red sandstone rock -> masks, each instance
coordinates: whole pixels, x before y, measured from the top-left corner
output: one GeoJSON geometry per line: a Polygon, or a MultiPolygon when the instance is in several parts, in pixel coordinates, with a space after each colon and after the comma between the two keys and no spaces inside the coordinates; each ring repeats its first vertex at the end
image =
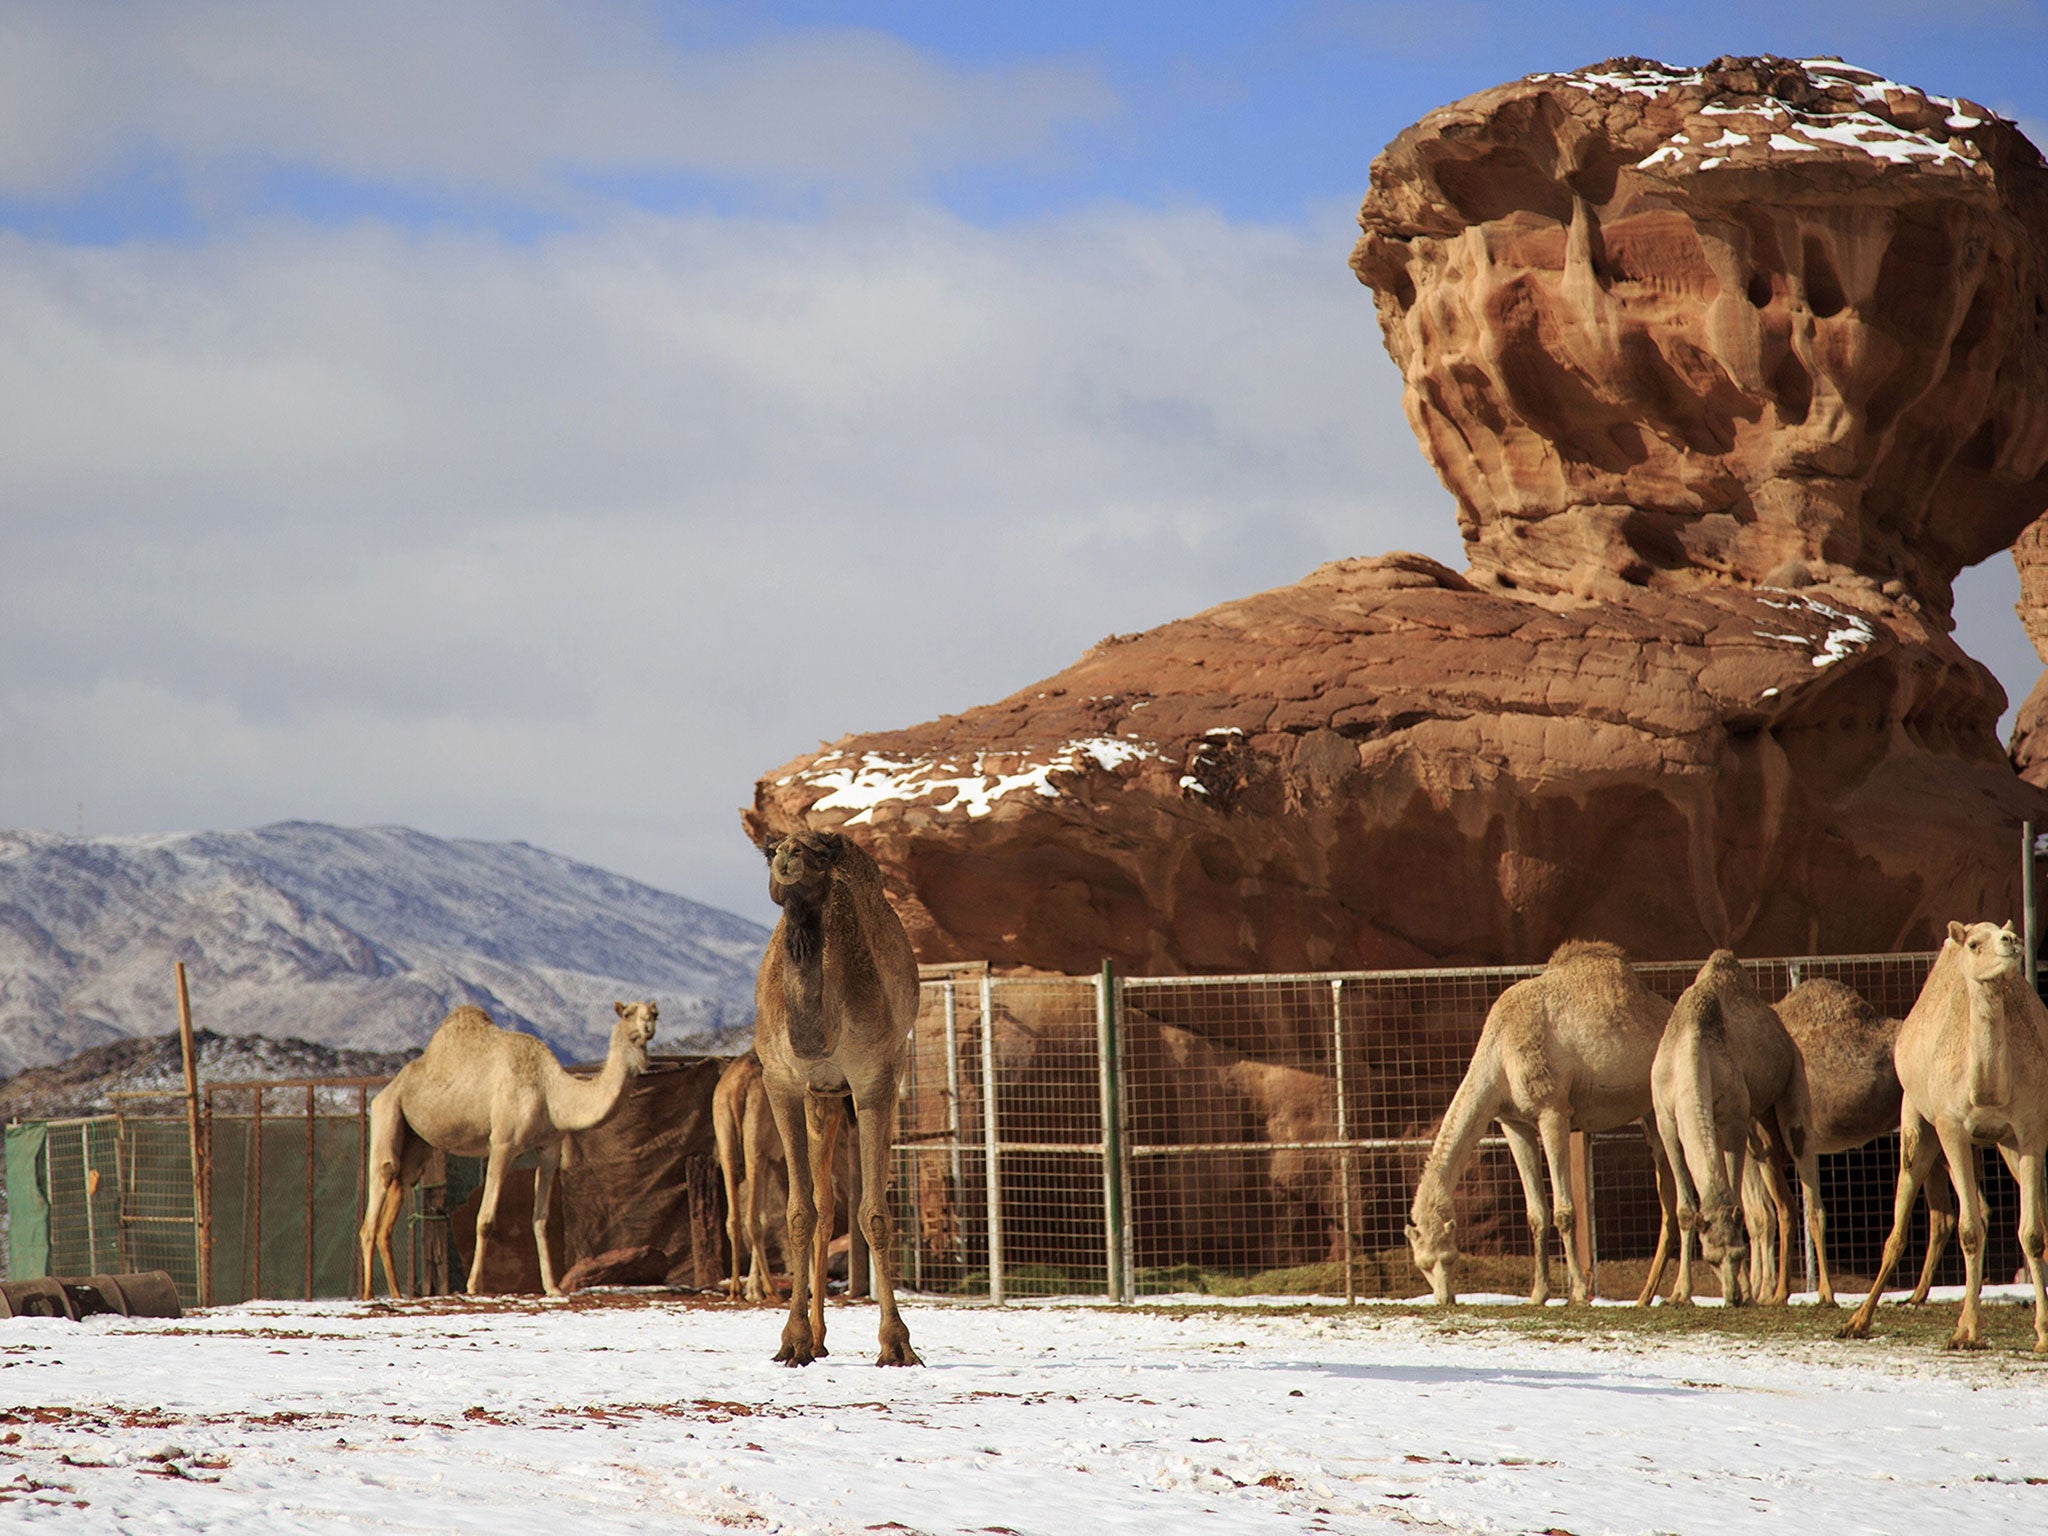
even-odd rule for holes
{"type": "MultiPolygon", "coordinates": [[[[2015,609],[2037,653],[2048,663],[2048,519],[2031,524],[2017,539],[2011,552],[2021,580],[2021,595],[2015,609]]],[[[2041,675],[2016,715],[2010,753],[2014,766],[2029,783],[2048,788],[2048,673],[2041,675]]]]}
{"type": "Polygon", "coordinates": [[[2004,911],[2014,862],[2004,824],[2048,806],[2014,777],[1996,741],[1997,685],[1920,614],[1857,590],[1642,592],[1635,607],[1588,603],[1556,611],[1511,595],[1482,593],[1418,556],[1332,563],[1301,582],[1097,648],[1068,671],[998,703],[910,730],[855,737],[762,779],[749,829],[844,826],[881,861],[920,956],[1087,970],[1107,956],[1136,971],[1160,973],[1540,960],[1565,936],[1603,935],[1646,957],[1689,957],[1726,943],[1752,955],[1929,946],[1950,911],[2004,911]]]}
{"type": "Polygon", "coordinates": [[[767,775],[745,817],[750,833],[845,826],[878,857],[922,959],[1176,973],[1538,961],[1566,936],[1611,938],[1643,957],[1693,958],[1723,944],[1750,955],[1930,948],[1951,916],[2007,916],[2016,890],[2015,823],[2048,817],[2048,796],[2017,778],[1994,736],[2003,693],[1945,634],[1951,577],[2005,546],[2048,505],[2048,171],[2009,123],[1842,66],[1727,59],[1690,73],[1623,60],[1574,76],[1531,77],[1429,115],[1376,160],[1354,265],[1373,285],[1419,436],[1459,501],[1471,578],[1412,554],[1336,562],[1289,586],[1098,646],[1066,671],[998,703],[911,729],[851,737],[767,775]]]}
{"type": "Polygon", "coordinates": [[[1970,102],[1934,97],[1835,62],[1730,58],[1690,71],[1624,58],[1571,75],[1533,75],[1435,111],[1401,134],[1374,163],[1353,266],[1374,288],[1385,341],[1407,378],[1406,411],[1457,503],[1479,578],[1626,599],[1621,582],[1682,587],[1762,579],[1793,566],[1896,582],[1944,613],[1955,572],[2003,549],[2048,503],[2048,170],[2019,130],[1970,102]]]}

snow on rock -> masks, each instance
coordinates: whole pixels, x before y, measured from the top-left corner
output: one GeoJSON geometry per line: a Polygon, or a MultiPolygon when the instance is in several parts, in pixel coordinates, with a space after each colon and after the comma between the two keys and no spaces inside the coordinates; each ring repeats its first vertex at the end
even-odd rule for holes
{"type": "Polygon", "coordinates": [[[1797,596],[1787,599],[1758,598],[1767,606],[1784,611],[1816,615],[1830,622],[1832,626],[1824,636],[1815,637],[1799,633],[1778,633],[1762,630],[1755,631],[1760,638],[1780,641],[1811,648],[1814,652],[1812,663],[1815,668],[1824,668],[1858,652],[1875,640],[1876,630],[1867,618],[1847,613],[1811,597],[1797,596]]]}
{"type": "Polygon", "coordinates": [[[885,803],[929,801],[929,808],[942,813],[962,811],[970,817],[987,816],[1002,798],[1021,789],[1054,799],[1062,793],[1056,778],[1096,770],[1112,773],[1127,764],[1161,757],[1157,749],[1127,738],[1095,737],[1070,741],[1036,762],[1008,755],[992,759],[1012,766],[993,769],[990,754],[978,754],[967,764],[943,763],[929,758],[899,758],[871,750],[850,761],[844,752],[827,752],[815,765],[780,781],[783,785],[796,781],[828,791],[813,804],[815,809],[856,812],[845,820],[848,826],[868,823],[874,810],[885,803]]]}

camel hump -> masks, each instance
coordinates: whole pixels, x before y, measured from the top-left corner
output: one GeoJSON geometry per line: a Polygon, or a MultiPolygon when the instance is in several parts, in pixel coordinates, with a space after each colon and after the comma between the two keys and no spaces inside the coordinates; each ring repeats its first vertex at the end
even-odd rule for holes
{"type": "Polygon", "coordinates": [[[1546,963],[1546,970],[1575,962],[1599,960],[1629,964],[1629,955],[1621,947],[1608,941],[1573,939],[1562,943],[1554,950],[1546,963]]]}

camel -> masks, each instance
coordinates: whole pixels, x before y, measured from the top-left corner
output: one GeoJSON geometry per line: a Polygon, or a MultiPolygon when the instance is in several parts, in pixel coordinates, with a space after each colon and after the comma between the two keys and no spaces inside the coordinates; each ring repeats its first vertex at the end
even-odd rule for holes
{"type": "Polygon", "coordinates": [[[870,1244],[879,1306],[879,1366],[921,1365],[896,1304],[894,1275],[897,1259],[887,1198],[901,1059],[920,999],[917,965],[907,934],[883,893],[880,870],[870,855],[842,834],[801,831],[766,842],[770,895],[782,910],[757,977],[755,1049],[762,1063],[764,1088],[785,1150],[789,1176],[788,1221],[792,1294],[776,1360],[796,1368],[826,1352],[822,1286],[816,1282],[817,1256],[828,1238],[818,1224],[818,1190],[828,1185],[839,1098],[851,1097],[857,1122],[860,1181],[858,1224],[870,1244]]]}
{"type": "Polygon", "coordinates": [[[2048,1013],[2026,979],[2020,942],[2011,924],[1950,922],[1945,942],[1898,1034],[1893,1056],[1901,1083],[1901,1167],[1895,1195],[1893,1223],[1872,1288],[1841,1331],[1843,1337],[1866,1337],[1883,1287],[1900,1257],[1915,1196],[1939,1157],[1945,1156],[1958,1207],[1958,1239],[1966,1260],[1966,1293],[1948,1348],[1982,1348],[1980,1302],[1984,1263],[1985,1209],[1977,1172],[1976,1147],[1995,1144],[2021,1190],[2019,1239],[2035,1298],[2035,1350],[2048,1352],[2048,1289],[2044,1289],[2044,1147],[2048,1147],[2048,1013]]]}
{"type": "MultiPolygon", "coordinates": [[[[1781,1021],[1799,1050],[1806,1071],[1810,1110],[1808,1128],[1816,1157],[1853,1150],[1898,1128],[1901,1090],[1892,1052],[1901,1021],[1883,1017],[1856,991],[1831,978],[1813,978],[1800,983],[1775,1006],[1781,1021]]],[[[1781,1168],[1752,1134],[1751,1161],[1744,1178],[1743,1201],[1751,1238],[1751,1285],[1760,1291],[1764,1275],[1777,1272],[1780,1242],[1788,1243],[1792,1224],[1789,1191],[1781,1168]]],[[[1926,1184],[1929,1208],[1927,1250],[1910,1304],[1924,1303],[1939,1259],[1956,1225],[1945,1165],[1936,1164],[1926,1184]]]]}
{"type": "MultiPolygon", "coordinates": [[[[1453,1268],[1457,1253],[1450,1192],[1471,1160],[1489,1120],[1498,1118],[1521,1177],[1535,1249],[1531,1303],[1547,1302],[1549,1291],[1548,1243],[1558,1229],[1570,1232],[1574,1218],[1567,1168],[1569,1134],[1574,1129],[1595,1133],[1638,1120],[1652,1155],[1664,1217],[1658,1249],[1661,1264],[1674,1223],[1674,1191],[1661,1144],[1652,1130],[1651,1068],[1670,1007],[1643,987],[1620,948],[1606,943],[1571,941],[1557,948],[1540,974],[1509,986],[1488,1012],[1474,1056],[1434,1139],[1417,1188],[1406,1232],[1414,1264],[1428,1278],[1437,1304],[1454,1303],[1453,1268]],[[1545,1159],[1555,1202],[1543,1188],[1545,1159]]],[[[1570,1301],[1585,1302],[1589,1290],[1575,1246],[1564,1242],[1570,1301]]]]}
{"type": "Polygon", "coordinates": [[[567,1134],[593,1129],[609,1118],[622,1100],[629,1080],[644,1071],[658,1016],[655,1002],[615,1003],[616,1020],[603,1068],[593,1080],[568,1074],[539,1038],[501,1029],[479,1007],[456,1007],[438,1027],[424,1050],[375,1095],[369,1109],[368,1190],[360,1237],[364,1300],[372,1296],[372,1248],[382,1260],[388,1287],[398,1289],[389,1241],[406,1191],[417,1180],[431,1149],[488,1160],[477,1220],[475,1251],[465,1289],[478,1292],[506,1168],[523,1153],[538,1149],[533,1227],[544,1291],[560,1296],[546,1234],[549,1205],[567,1134]]]}
{"type": "MultiPolygon", "coordinates": [[[[712,1099],[713,1128],[727,1205],[727,1232],[731,1264],[727,1285],[728,1299],[737,1301],[743,1291],[748,1302],[760,1302],[769,1296],[769,1234],[767,1216],[770,1184],[779,1179],[786,1185],[786,1162],[763,1085],[759,1056],[751,1051],[732,1060],[722,1072],[712,1099]]],[[[866,1245],[861,1239],[857,1229],[849,1235],[848,1295],[865,1295],[866,1245]]],[[[834,1226],[835,1186],[844,1173],[835,1155],[827,1160],[834,1166],[834,1179],[819,1186],[821,1228],[829,1234],[834,1226]]],[[[848,1181],[851,1205],[859,1206],[857,1158],[848,1181]]],[[[822,1291],[826,1279],[821,1271],[814,1271],[814,1284],[822,1291]]],[[[821,1262],[825,1253],[821,1244],[817,1253],[821,1262]]]]}
{"type": "MultiPolygon", "coordinates": [[[[1671,1301],[1684,1305],[1692,1300],[1692,1253],[1696,1237],[1707,1260],[1720,1265],[1724,1304],[1739,1305],[1746,1299],[1747,1238],[1738,1205],[1753,1124],[1774,1157],[1780,1152],[1794,1163],[1807,1198],[1807,1220],[1820,1260],[1820,1295],[1830,1305],[1834,1294],[1823,1245],[1824,1217],[1810,1132],[1808,1090],[1802,1057],[1775,1011],[1763,1000],[1732,952],[1722,948],[1711,955],[1674,1007],[1653,1064],[1652,1089],[1658,1127],[1677,1187],[1679,1266],[1671,1301]]],[[[1789,1244],[1782,1244],[1771,1301],[1782,1304],[1789,1296],[1789,1244]]],[[[1654,1263],[1645,1289],[1655,1291],[1663,1265],[1654,1263]]]]}

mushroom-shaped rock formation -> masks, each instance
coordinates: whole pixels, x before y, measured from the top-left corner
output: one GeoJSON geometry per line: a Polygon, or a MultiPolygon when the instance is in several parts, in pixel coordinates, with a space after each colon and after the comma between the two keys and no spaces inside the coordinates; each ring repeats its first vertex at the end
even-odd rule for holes
{"type": "Polygon", "coordinates": [[[1529,76],[1432,113],[1399,136],[1375,164],[1352,265],[1375,290],[1384,336],[1407,381],[1407,412],[1458,507],[1477,576],[1542,591],[1614,591],[1620,583],[1688,588],[1804,570],[1895,583],[1943,613],[1956,572],[2005,548],[2048,502],[2048,179],[2037,151],[2012,125],[1967,101],[1932,96],[1832,61],[1729,59],[1689,72],[1626,58],[1574,74],[1529,76]]]}
{"type": "Polygon", "coordinates": [[[1383,334],[1407,378],[1410,420],[1458,503],[1471,572],[1406,554],[1332,562],[1300,582],[1097,647],[1064,672],[997,703],[911,729],[849,738],[764,776],[744,820],[752,833],[848,826],[879,859],[920,956],[1084,970],[1106,955],[1137,971],[1194,972],[1540,960],[1564,937],[1607,937],[1648,958],[1931,947],[1954,913],[2004,913],[2016,892],[2016,822],[2048,816],[2048,796],[2017,778],[1994,736],[2003,693],[1946,635],[1956,570],[2005,546],[2048,505],[2048,170],[2010,123],[1834,63],[1748,59],[1682,72],[1629,60],[1505,85],[1428,116],[1375,160],[1354,267],[1375,287],[1383,334]]]}

